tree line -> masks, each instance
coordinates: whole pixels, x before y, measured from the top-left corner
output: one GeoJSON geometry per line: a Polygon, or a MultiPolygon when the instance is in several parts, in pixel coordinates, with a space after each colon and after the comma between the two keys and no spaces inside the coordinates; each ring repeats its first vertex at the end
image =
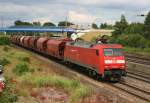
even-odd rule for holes
{"type": "MultiPolygon", "coordinates": [[[[42,25],[40,22],[31,22],[33,23],[29,22],[25,22],[20,20],[16,20],[14,23],[14,26],[12,27],[17,26],[37,26],[44,27],[49,26],[53,27],[60,26],[65,26],[63,27],[67,26],[74,25],[74,23],[67,21],[60,21],[57,26],[55,23],[51,22],[46,22],[42,25]]],[[[93,23],[92,24],[92,28],[95,29],[113,29],[114,28],[113,25],[112,25],[105,23],[101,23],[99,27],[98,26],[97,24],[93,23]]]]}
{"type": "Polygon", "coordinates": [[[125,46],[133,47],[138,48],[150,48],[150,12],[149,12],[146,17],[144,21],[144,23],[135,22],[137,23],[131,23],[129,24],[126,19],[124,15],[122,15],[120,21],[117,21],[114,26],[114,30],[111,41],[115,43],[119,43],[125,46]]]}
{"type": "Polygon", "coordinates": [[[98,27],[98,25],[94,23],[92,23],[92,28],[95,29],[114,29],[114,26],[110,24],[105,23],[101,23],[98,27]]]}
{"type": "MultiPolygon", "coordinates": [[[[43,25],[39,22],[33,22],[33,23],[21,21],[22,20],[17,20],[14,22],[14,26],[33,26],[46,27],[47,26],[56,27],[57,25],[52,22],[45,22],[43,25]]],[[[67,26],[74,25],[74,24],[68,21],[60,21],[58,24],[58,26],[67,26]]]]}

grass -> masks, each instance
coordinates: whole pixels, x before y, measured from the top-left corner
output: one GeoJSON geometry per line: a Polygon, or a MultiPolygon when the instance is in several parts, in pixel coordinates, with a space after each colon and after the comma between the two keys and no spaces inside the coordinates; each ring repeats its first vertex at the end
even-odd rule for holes
{"type": "Polygon", "coordinates": [[[10,61],[8,59],[4,58],[0,59],[0,65],[6,66],[4,65],[10,64],[10,61]]]}
{"type": "Polygon", "coordinates": [[[32,74],[28,73],[28,74],[21,77],[21,83],[26,85],[30,85],[30,86],[32,85],[34,87],[48,87],[46,86],[54,87],[63,88],[69,95],[70,93],[70,102],[73,103],[77,103],[79,99],[80,100],[82,98],[89,96],[91,94],[91,90],[86,86],[84,86],[84,85],[80,83],[80,81],[72,79],[69,79],[65,77],[57,75],[41,75],[43,76],[39,75],[41,76],[37,75],[35,77],[35,75],[33,76],[32,74]],[[30,79],[31,77],[32,79],[32,80],[30,79]]]}
{"type": "Polygon", "coordinates": [[[97,38],[102,36],[105,35],[111,36],[111,31],[109,30],[102,30],[94,31],[95,30],[85,33],[85,35],[81,36],[81,38],[87,41],[92,41],[97,38]]]}
{"type": "Polygon", "coordinates": [[[77,101],[81,99],[82,98],[83,98],[87,97],[91,95],[91,90],[89,90],[89,88],[85,86],[81,85],[80,85],[73,91],[73,95],[71,95],[71,99],[72,97],[71,102],[73,102],[77,103],[77,101]]]}
{"type": "Polygon", "coordinates": [[[20,76],[26,74],[28,71],[29,73],[29,65],[26,63],[22,62],[18,64],[17,64],[15,68],[14,67],[13,71],[17,76],[20,76]]]}
{"type": "Polygon", "coordinates": [[[3,51],[8,52],[10,49],[8,46],[4,46],[3,51]]]}
{"type": "Polygon", "coordinates": [[[4,90],[0,96],[0,103],[13,103],[17,101],[17,94],[15,93],[16,89],[15,85],[11,83],[9,83],[11,82],[7,80],[6,83],[5,81],[6,86],[4,90]]]}
{"type": "MultiPolygon", "coordinates": [[[[61,88],[71,96],[69,98],[71,103],[78,103],[79,100],[89,95],[90,93],[90,89],[86,86],[85,86],[79,81],[75,79],[68,79],[67,77],[61,76],[52,69],[55,68],[53,64],[51,65],[47,64],[42,61],[38,59],[29,52],[25,52],[24,50],[16,48],[10,45],[6,46],[7,45],[0,45],[0,52],[1,50],[0,57],[0,63],[4,65],[5,65],[4,70],[4,75],[6,79],[7,77],[10,83],[12,79],[14,81],[15,81],[16,85],[17,86],[13,87],[11,85],[9,89],[12,91],[16,91],[17,88],[17,92],[13,93],[10,95],[7,96],[11,98],[4,97],[7,95],[0,96],[0,103],[1,103],[1,100],[1,98],[6,98],[6,101],[9,100],[11,100],[10,101],[5,103],[7,103],[11,103],[9,102],[16,99],[17,97],[15,96],[23,96],[24,98],[28,97],[32,97],[30,95],[30,89],[36,87],[42,87],[49,86],[54,87],[61,88]]],[[[3,103],[4,103],[6,102],[2,102],[3,103]]]]}
{"type": "Polygon", "coordinates": [[[6,36],[0,36],[0,45],[10,45],[10,42],[8,37],[6,36]]]}
{"type": "Polygon", "coordinates": [[[22,61],[23,62],[31,63],[30,62],[30,57],[29,59],[28,55],[20,55],[22,56],[18,55],[18,59],[22,61]]]}
{"type": "Polygon", "coordinates": [[[128,53],[140,55],[144,57],[148,57],[149,59],[150,55],[150,48],[135,48],[131,47],[133,48],[129,47],[126,47],[125,46],[124,51],[128,53]]]}

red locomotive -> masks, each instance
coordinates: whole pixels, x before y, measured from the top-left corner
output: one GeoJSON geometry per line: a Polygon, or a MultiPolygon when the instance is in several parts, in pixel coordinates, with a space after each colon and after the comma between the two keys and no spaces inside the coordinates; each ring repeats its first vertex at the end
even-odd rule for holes
{"type": "Polygon", "coordinates": [[[5,83],[4,82],[5,80],[2,74],[3,74],[3,68],[0,64],[0,93],[2,93],[2,92],[5,87],[5,83]]]}
{"type": "Polygon", "coordinates": [[[74,41],[70,39],[58,39],[43,37],[32,37],[34,36],[27,37],[21,36],[23,37],[12,36],[11,39],[12,43],[13,43],[24,46],[24,47],[29,48],[36,51],[55,57],[62,60],[66,62],[70,62],[81,66],[88,70],[91,74],[98,76],[100,76],[106,79],[118,81],[121,77],[126,75],[126,66],[125,57],[122,48],[123,48],[121,45],[117,44],[93,44],[89,42],[78,41],[74,41]],[[20,38],[19,42],[18,42],[17,38],[20,38]]]}
{"type": "Polygon", "coordinates": [[[0,81],[0,93],[2,93],[4,88],[5,88],[5,85],[3,81],[0,81]]]}

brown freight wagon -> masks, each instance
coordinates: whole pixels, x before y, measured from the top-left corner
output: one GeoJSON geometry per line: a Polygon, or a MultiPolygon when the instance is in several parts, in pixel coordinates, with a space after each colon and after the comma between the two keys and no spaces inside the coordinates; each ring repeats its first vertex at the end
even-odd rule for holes
{"type": "Polygon", "coordinates": [[[30,36],[28,36],[24,38],[23,41],[24,47],[29,47],[29,44],[30,36]]]}
{"type": "Polygon", "coordinates": [[[33,37],[33,35],[31,38],[30,36],[29,42],[29,46],[28,47],[33,50],[36,48],[36,43],[39,38],[40,37],[35,37],[37,36],[33,37]]]}
{"type": "Polygon", "coordinates": [[[37,40],[36,44],[37,48],[38,51],[43,52],[46,50],[46,44],[49,39],[48,37],[41,37],[37,40]]]}

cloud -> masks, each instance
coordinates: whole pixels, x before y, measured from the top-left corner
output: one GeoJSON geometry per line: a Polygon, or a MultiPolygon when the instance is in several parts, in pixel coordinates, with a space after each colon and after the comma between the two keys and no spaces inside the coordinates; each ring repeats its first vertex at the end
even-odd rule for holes
{"type": "Polygon", "coordinates": [[[150,0],[135,0],[137,1],[133,0],[78,0],[74,1],[78,4],[85,5],[91,6],[89,5],[104,7],[109,7],[110,5],[110,9],[112,6],[112,8],[116,7],[117,8],[118,6],[120,10],[121,8],[119,7],[125,8],[133,7],[136,8],[142,8],[149,7],[150,5],[150,0]]]}
{"type": "Polygon", "coordinates": [[[150,9],[150,0],[101,0],[37,0],[0,0],[0,17],[2,17],[5,19],[5,23],[8,24],[12,25],[13,21],[20,19],[20,20],[31,21],[40,20],[43,22],[49,20],[53,21],[55,23],[65,19],[67,15],[72,22],[83,23],[87,22],[85,23],[93,22],[95,18],[101,18],[99,22],[105,22],[114,23],[114,21],[119,20],[121,14],[125,14],[128,20],[131,21],[143,21],[143,18],[137,18],[136,15],[139,14],[144,13],[146,14],[150,9]]]}
{"type": "Polygon", "coordinates": [[[40,18],[36,18],[31,21],[37,22],[41,22],[39,23],[44,24],[46,22],[51,22],[52,21],[50,17],[44,17],[40,18]]]}
{"type": "Polygon", "coordinates": [[[86,14],[74,11],[69,11],[69,20],[77,23],[90,23],[95,22],[93,21],[97,18],[96,17],[89,14],[86,14]]]}

